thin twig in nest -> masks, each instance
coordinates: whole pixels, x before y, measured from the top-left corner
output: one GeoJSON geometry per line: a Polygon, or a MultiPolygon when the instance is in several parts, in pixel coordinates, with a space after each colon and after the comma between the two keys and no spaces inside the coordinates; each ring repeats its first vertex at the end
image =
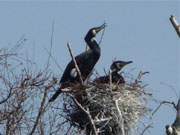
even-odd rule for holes
{"type": "Polygon", "coordinates": [[[124,126],[124,122],[121,111],[118,104],[118,100],[115,100],[115,104],[118,112],[119,117],[118,115],[119,120],[117,120],[121,122],[120,123],[119,125],[121,126],[122,135],[125,135],[124,126]]]}
{"type": "Polygon", "coordinates": [[[89,120],[91,124],[93,131],[95,135],[99,135],[98,134],[94,121],[95,120],[93,120],[89,110],[89,108],[87,108],[87,111],[73,96],[71,96],[73,100],[80,109],[86,114],[87,114],[89,120]]]}

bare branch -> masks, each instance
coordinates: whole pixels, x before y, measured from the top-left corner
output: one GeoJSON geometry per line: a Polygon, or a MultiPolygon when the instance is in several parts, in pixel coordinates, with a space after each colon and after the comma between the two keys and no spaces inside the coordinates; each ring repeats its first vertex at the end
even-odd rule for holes
{"type": "Polygon", "coordinates": [[[122,127],[121,128],[122,135],[125,135],[124,126],[124,122],[121,111],[118,104],[118,100],[115,100],[115,103],[117,110],[119,116],[118,117],[120,124],[118,124],[122,127]]]}
{"type": "Polygon", "coordinates": [[[92,118],[88,108],[87,107],[87,111],[73,96],[71,96],[73,100],[80,109],[86,114],[87,114],[89,120],[91,124],[93,131],[95,135],[98,135],[98,133],[93,119],[92,118]]]}
{"type": "Polygon", "coordinates": [[[44,111],[44,107],[47,95],[47,92],[50,87],[48,87],[50,86],[46,87],[44,93],[43,98],[41,102],[41,105],[39,109],[38,115],[37,115],[35,123],[29,135],[33,135],[33,133],[34,133],[39,122],[41,116],[45,110],[44,111]]]}
{"type": "Polygon", "coordinates": [[[169,18],[173,26],[176,31],[176,32],[180,39],[180,25],[177,21],[175,17],[176,16],[171,15],[171,17],[169,18]]]}
{"type": "MultiPolygon", "coordinates": [[[[106,26],[103,30],[100,41],[99,42],[99,46],[101,44],[105,31],[106,26]]],[[[105,21],[104,24],[106,25],[105,21]]]]}
{"type": "Polygon", "coordinates": [[[144,129],[140,135],[144,135],[145,132],[150,128],[152,128],[152,123],[151,123],[147,125],[144,129]]]}
{"type": "Polygon", "coordinates": [[[83,84],[83,80],[81,74],[81,73],[78,66],[74,56],[73,54],[70,46],[68,42],[67,45],[67,46],[72,59],[75,65],[76,71],[77,72],[80,79],[82,86],[83,84]]]}
{"type": "Polygon", "coordinates": [[[12,92],[12,90],[11,88],[6,98],[1,101],[0,100],[0,104],[2,104],[6,102],[11,96],[12,92]]]}
{"type": "Polygon", "coordinates": [[[53,20],[52,27],[51,37],[50,44],[50,52],[48,58],[46,70],[49,66],[50,64],[50,59],[52,51],[53,42],[54,30],[54,22],[53,20]]]}
{"type": "Polygon", "coordinates": [[[157,107],[152,113],[152,116],[158,111],[163,104],[168,104],[173,105],[173,106],[176,110],[176,104],[173,102],[165,101],[164,101],[160,102],[160,103],[157,107]]]}

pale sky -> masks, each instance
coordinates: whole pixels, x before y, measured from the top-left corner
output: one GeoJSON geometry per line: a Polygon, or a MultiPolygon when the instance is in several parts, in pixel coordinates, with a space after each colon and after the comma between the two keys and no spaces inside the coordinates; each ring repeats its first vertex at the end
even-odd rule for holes
{"type": "MultiPolygon", "coordinates": [[[[95,68],[101,74],[103,74],[103,68],[109,69],[108,68],[114,58],[121,60],[132,60],[134,63],[128,66],[125,71],[131,73],[135,76],[141,70],[150,72],[151,73],[144,78],[145,83],[149,84],[149,88],[155,99],[164,100],[177,101],[177,97],[171,88],[162,84],[167,84],[172,86],[180,96],[180,44],[180,40],[176,34],[169,20],[171,14],[175,15],[180,23],[180,1],[130,1],[115,1],[111,2],[106,0],[107,1],[91,2],[81,2],[83,1],[74,2],[0,2],[0,47],[12,48],[13,46],[21,36],[25,34],[27,41],[22,52],[25,51],[28,56],[40,66],[37,68],[43,68],[43,65],[47,62],[48,55],[44,48],[50,48],[50,41],[52,22],[55,21],[54,32],[54,36],[52,52],[54,57],[62,68],[64,69],[70,58],[66,45],[68,41],[70,42],[74,52],[78,54],[84,51],[85,46],[84,37],[89,28],[101,25],[105,20],[108,25],[101,44],[102,54],[100,59],[95,68]]],[[[171,108],[164,105],[154,117],[154,127],[147,132],[146,135],[165,135],[164,128],[166,124],[171,124],[175,117],[175,111],[171,108]]],[[[52,68],[56,74],[61,74],[61,72],[53,62],[51,64],[52,68]]],[[[150,107],[152,108],[158,105],[153,102],[150,107]]]]}

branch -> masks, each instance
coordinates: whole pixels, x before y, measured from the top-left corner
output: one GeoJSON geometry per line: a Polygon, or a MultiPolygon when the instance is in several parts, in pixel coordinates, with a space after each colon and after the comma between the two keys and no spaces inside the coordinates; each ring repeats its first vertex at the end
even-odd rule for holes
{"type": "Polygon", "coordinates": [[[61,66],[59,65],[57,61],[52,54],[53,53],[50,53],[45,47],[45,50],[49,55],[52,59],[56,65],[60,70],[62,73],[63,70],[61,66]]]}
{"type": "Polygon", "coordinates": [[[41,105],[39,109],[38,115],[37,115],[35,123],[32,130],[31,131],[29,135],[33,135],[33,134],[35,131],[40,119],[42,114],[43,114],[44,110],[44,107],[47,95],[47,92],[50,87],[51,86],[47,87],[46,87],[43,97],[42,102],[41,100],[41,105]]]}
{"type": "Polygon", "coordinates": [[[83,84],[83,80],[81,74],[81,73],[78,66],[74,56],[70,47],[70,45],[71,44],[67,43],[67,46],[72,59],[75,65],[76,71],[77,72],[80,79],[82,86],[83,84]]]}
{"type": "Polygon", "coordinates": [[[11,88],[6,98],[1,101],[0,100],[0,104],[2,104],[6,102],[11,96],[12,92],[12,88],[11,88]]]}
{"type": "Polygon", "coordinates": [[[153,111],[152,116],[158,111],[163,104],[168,104],[173,105],[173,106],[176,110],[176,104],[173,102],[165,101],[161,101],[163,102],[160,102],[159,106],[153,111]]]}
{"type": "MultiPolygon", "coordinates": [[[[101,43],[105,32],[105,28],[107,27],[105,27],[102,32],[101,38],[99,42],[99,46],[101,43]]],[[[105,21],[104,24],[105,25],[107,26],[105,21]]]]}
{"type": "Polygon", "coordinates": [[[109,70],[109,83],[110,89],[112,92],[112,72],[113,71],[109,70]]]}
{"type": "Polygon", "coordinates": [[[88,108],[87,107],[87,111],[73,96],[71,96],[73,100],[76,104],[83,112],[87,114],[89,120],[93,129],[93,131],[95,135],[98,135],[98,133],[93,119],[92,118],[88,108]]]}
{"type": "Polygon", "coordinates": [[[118,119],[119,117],[120,124],[119,124],[121,128],[122,134],[123,135],[125,135],[124,126],[124,122],[121,111],[119,108],[118,104],[118,100],[115,100],[115,104],[119,115],[118,119]]]}
{"type": "Polygon", "coordinates": [[[144,135],[145,132],[150,128],[152,128],[152,123],[150,124],[148,124],[144,129],[140,135],[144,135]]]}
{"type": "Polygon", "coordinates": [[[52,51],[53,42],[54,30],[54,20],[52,24],[52,29],[50,43],[50,52],[48,58],[46,70],[49,66],[50,64],[50,59],[52,51]]]}
{"type": "Polygon", "coordinates": [[[176,31],[176,32],[180,39],[180,23],[179,25],[175,17],[176,16],[171,15],[171,17],[169,18],[173,26],[176,31]]]}

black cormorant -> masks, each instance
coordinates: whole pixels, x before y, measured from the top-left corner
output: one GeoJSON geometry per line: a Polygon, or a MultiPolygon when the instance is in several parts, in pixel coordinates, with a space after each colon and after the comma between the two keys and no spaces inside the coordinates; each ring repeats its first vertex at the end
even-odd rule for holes
{"type": "MultiPolygon", "coordinates": [[[[117,72],[119,72],[125,65],[132,63],[132,61],[114,61],[111,66],[110,69],[111,69],[112,83],[122,84],[126,82],[125,81],[121,74],[117,72]]],[[[97,78],[92,82],[99,83],[109,83],[110,77],[109,75],[105,75],[107,76],[102,76],[98,78],[97,78]]]]}
{"type": "MultiPolygon", "coordinates": [[[[84,39],[87,44],[89,48],[90,49],[82,53],[75,57],[75,59],[81,73],[81,76],[83,81],[86,80],[86,79],[91,72],[98,60],[99,60],[101,52],[100,48],[95,38],[96,34],[101,31],[101,30],[105,28],[106,24],[105,23],[99,27],[95,27],[90,29],[86,35],[84,39]]],[[[65,88],[71,84],[78,83],[80,82],[80,78],[76,70],[75,65],[72,59],[67,66],[64,72],[60,81],[60,87],[56,92],[50,99],[49,102],[51,102],[55,100],[61,92],[61,89],[65,88]]]]}
{"type": "Polygon", "coordinates": [[[180,98],[176,107],[177,112],[176,116],[176,120],[174,122],[171,126],[169,125],[166,126],[166,134],[169,135],[180,135],[180,98]]]}

